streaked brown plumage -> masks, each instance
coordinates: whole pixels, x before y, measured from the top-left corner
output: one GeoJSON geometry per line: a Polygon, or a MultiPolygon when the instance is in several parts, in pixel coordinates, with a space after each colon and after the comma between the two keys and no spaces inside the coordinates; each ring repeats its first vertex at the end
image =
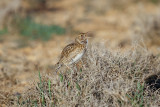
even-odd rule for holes
{"type": "Polygon", "coordinates": [[[70,65],[77,62],[81,59],[85,52],[87,48],[88,40],[86,36],[86,33],[81,33],[77,38],[76,36],[75,42],[72,43],[68,45],[64,48],[62,52],[58,63],[57,64],[58,66],[56,71],[58,71],[61,66],[64,65],[68,67],[70,65]]]}

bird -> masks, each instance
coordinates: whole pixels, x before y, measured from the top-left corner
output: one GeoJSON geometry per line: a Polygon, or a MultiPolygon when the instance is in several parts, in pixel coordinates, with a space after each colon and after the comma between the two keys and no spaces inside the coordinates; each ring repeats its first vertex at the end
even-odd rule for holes
{"type": "Polygon", "coordinates": [[[64,65],[68,68],[70,68],[69,66],[74,63],[77,63],[84,55],[87,49],[88,41],[89,36],[87,36],[87,33],[81,33],[76,37],[74,42],[69,44],[65,47],[64,48],[61,53],[60,58],[57,64],[55,65],[57,65],[56,72],[64,65]]]}

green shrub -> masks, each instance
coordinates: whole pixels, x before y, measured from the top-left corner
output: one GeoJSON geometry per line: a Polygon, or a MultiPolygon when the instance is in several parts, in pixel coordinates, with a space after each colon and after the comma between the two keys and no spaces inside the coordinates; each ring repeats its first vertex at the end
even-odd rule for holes
{"type": "Polygon", "coordinates": [[[135,92],[131,93],[134,95],[132,96],[131,96],[127,94],[127,96],[129,99],[129,100],[133,107],[139,107],[137,106],[142,107],[145,105],[143,104],[144,102],[143,96],[144,98],[143,94],[144,96],[144,84],[141,85],[138,81],[137,86],[137,90],[136,88],[135,92]]]}
{"type": "Polygon", "coordinates": [[[65,33],[65,29],[57,25],[45,25],[34,22],[31,18],[16,18],[16,27],[19,33],[23,36],[28,37],[32,39],[48,40],[51,38],[52,34],[54,34],[61,35],[65,33]]]}
{"type": "Polygon", "coordinates": [[[6,28],[0,30],[0,35],[4,35],[4,34],[8,33],[8,29],[6,28]]]}

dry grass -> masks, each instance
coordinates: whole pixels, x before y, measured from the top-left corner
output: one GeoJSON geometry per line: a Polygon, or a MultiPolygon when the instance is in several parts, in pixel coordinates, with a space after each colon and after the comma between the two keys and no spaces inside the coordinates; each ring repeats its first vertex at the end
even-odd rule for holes
{"type": "MultiPolygon", "coordinates": [[[[56,56],[55,52],[53,48],[56,40],[49,44],[45,44],[44,46],[40,43],[32,47],[27,47],[23,50],[18,49],[18,47],[23,47],[26,43],[20,43],[23,45],[15,45],[9,42],[5,46],[6,41],[0,45],[3,48],[0,51],[0,67],[9,69],[4,72],[0,72],[1,87],[0,94],[0,104],[4,104],[10,106],[59,106],[77,106],[94,106],[104,106],[115,107],[144,106],[157,107],[160,103],[160,95],[159,91],[160,85],[160,57],[151,54],[143,48],[138,49],[134,49],[121,55],[120,51],[114,52],[106,49],[102,46],[95,46],[88,50],[87,54],[83,59],[83,66],[79,71],[73,66],[73,72],[64,68],[59,72],[61,74],[54,74],[52,70],[50,70],[51,74],[46,74],[47,70],[39,75],[37,74],[39,81],[32,84],[31,88],[26,91],[21,95],[19,87],[28,86],[28,81],[26,81],[24,86],[23,80],[27,73],[30,77],[35,70],[34,65],[42,65],[40,71],[41,73],[47,64],[52,62],[50,60],[56,56]],[[20,76],[23,79],[19,79],[20,76]],[[18,85],[22,83],[22,86],[18,85]]],[[[123,0],[119,2],[112,0],[93,1],[89,0],[88,2],[83,2],[81,7],[79,4],[75,5],[77,14],[71,13],[79,16],[71,17],[73,20],[69,21],[66,25],[70,24],[71,28],[82,31],[81,27],[86,29],[91,26],[98,31],[105,29],[105,32],[103,32],[106,36],[103,38],[97,35],[98,38],[110,40],[108,36],[108,31],[106,26],[111,26],[111,32],[118,32],[114,35],[117,35],[115,39],[119,39],[118,30],[124,27],[117,21],[120,17],[115,18],[113,17],[119,16],[126,19],[130,17],[130,15],[126,15],[131,12],[131,16],[136,16],[138,10],[139,12],[138,6],[133,3],[138,0],[130,0],[132,1],[123,0]],[[84,17],[85,26],[79,25],[81,22],[78,20],[83,18],[84,17]],[[135,10],[129,11],[128,8],[133,6],[135,5],[135,10]],[[103,18],[99,17],[99,15],[109,15],[103,18]],[[91,19],[87,19],[87,15],[92,15],[91,19]],[[102,25],[105,24],[103,29],[96,24],[102,25]],[[115,13],[119,15],[115,15],[114,10],[121,10],[115,13]],[[81,13],[80,9],[84,10],[85,14],[81,13]],[[90,14],[88,13],[94,13],[98,14],[97,16],[90,14]],[[113,12],[113,16],[106,12],[113,12]],[[76,28],[75,25],[81,26],[76,28]],[[110,17],[108,21],[107,17],[110,17]],[[115,26],[119,26],[116,29],[115,26]]],[[[160,26],[159,15],[143,15],[145,16],[140,16],[136,22],[136,26],[132,27],[131,31],[136,31],[132,34],[139,36],[135,38],[143,37],[145,41],[151,44],[159,45],[159,36],[160,26]]],[[[31,7],[20,5],[15,5],[18,7],[11,9],[3,10],[1,19],[8,15],[10,19],[4,18],[11,30],[13,29],[10,22],[12,21],[12,15],[24,13],[29,14],[39,11],[41,15],[41,9],[49,4],[47,3],[43,4],[44,0],[36,0],[34,1],[30,0],[31,7]],[[37,2],[39,4],[33,4],[33,2],[37,2]],[[13,9],[19,13],[14,13],[13,9]],[[22,11],[18,10],[22,7],[22,11]]],[[[61,20],[59,14],[64,15],[63,10],[66,14],[68,10],[70,14],[70,8],[74,3],[62,1],[65,3],[53,3],[53,7],[51,9],[47,7],[47,9],[55,12],[55,16],[48,16],[52,19],[46,19],[49,21],[67,23],[66,21],[61,20]],[[60,5],[63,9],[58,9],[60,5]],[[59,19],[57,20],[51,20],[53,19],[59,19]]],[[[155,0],[143,0],[146,1],[157,1],[155,0]]],[[[131,20],[125,20],[126,23],[131,20]]],[[[144,6],[145,9],[149,6],[144,6]]],[[[59,46],[57,49],[62,47],[59,46]]]]}
{"type": "Polygon", "coordinates": [[[118,0],[120,1],[114,0],[103,0],[99,1],[95,0],[90,0],[86,1],[88,2],[84,1],[82,3],[85,7],[85,12],[90,13],[103,14],[111,9],[122,10],[124,10],[130,3],[134,3],[136,1],[134,0],[129,0],[131,1],[123,0],[118,0]]]}
{"type": "Polygon", "coordinates": [[[39,82],[34,84],[32,88],[31,88],[21,95],[18,94],[17,99],[15,102],[15,106],[19,105],[23,106],[46,106],[50,107],[54,106],[63,107],[81,107],[85,106],[94,107],[124,107],[135,106],[144,107],[142,106],[157,107],[160,103],[160,95],[159,90],[150,90],[145,82],[145,80],[149,75],[153,74],[157,74],[159,80],[160,64],[160,58],[151,54],[144,49],[139,49],[137,48],[123,54],[107,50],[102,46],[94,46],[89,49],[83,59],[83,66],[81,70],[77,70],[74,66],[72,67],[73,73],[71,70],[61,69],[58,75],[53,75],[53,73],[49,75],[45,74],[39,74],[39,82]]]}
{"type": "Polygon", "coordinates": [[[140,15],[139,16],[133,25],[132,30],[133,28],[134,33],[133,34],[135,35],[133,36],[134,38],[132,39],[137,41],[142,39],[147,43],[145,44],[154,45],[160,45],[160,22],[159,18],[160,20],[160,16],[159,12],[158,14],[146,14],[142,13],[144,14],[140,15]]]}

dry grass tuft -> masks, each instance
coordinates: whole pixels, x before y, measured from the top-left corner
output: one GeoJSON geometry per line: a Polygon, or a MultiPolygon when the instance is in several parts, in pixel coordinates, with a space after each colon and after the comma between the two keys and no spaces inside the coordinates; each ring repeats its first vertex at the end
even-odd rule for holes
{"type": "Polygon", "coordinates": [[[43,74],[39,74],[39,82],[37,83],[31,88],[27,91],[21,96],[17,97],[17,104],[23,106],[47,106],[74,107],[90,106],[97,107],[108,106],[117,107],[141,106],[139,107],[146,106],[156,106],[160,104],[160,94],[158,89],[154,91],[148,89],[145,80],[149,75],[154,74],[160,72],[160,58],[151,54],[143,49],[135,49],[124,54],[118,52],[114,52],[107,50],[103,47],[99,46],[95,46],[88,50],[85,57],[83,59],[83,67],[79,71],[74,67],[72,67],[73,72],[70,70],[66,70],[64,69],[59,72],[59,75],[55,75],[51,74],[49,75],[43,74]]]}

